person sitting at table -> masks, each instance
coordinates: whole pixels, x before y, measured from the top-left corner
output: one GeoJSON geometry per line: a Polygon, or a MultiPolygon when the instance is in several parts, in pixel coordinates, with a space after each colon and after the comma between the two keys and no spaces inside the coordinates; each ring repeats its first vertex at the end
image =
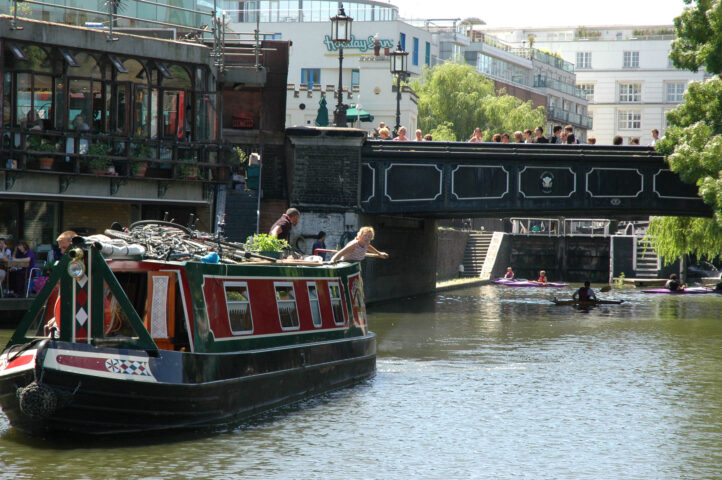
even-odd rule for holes
{"type": "Polygon", "coordinates": [[[20,240],[15,248],[12,259],[16,261],[19,260],[27,259],[27,266],[15,267],[11,273],[11,277],[15,277],[12,283],[15,296],[20,296],[24,294],[28,279],[28,275],[31,269],[35,267],[35,254],[29,247],[28,243],[24,240],[20,240]]]}

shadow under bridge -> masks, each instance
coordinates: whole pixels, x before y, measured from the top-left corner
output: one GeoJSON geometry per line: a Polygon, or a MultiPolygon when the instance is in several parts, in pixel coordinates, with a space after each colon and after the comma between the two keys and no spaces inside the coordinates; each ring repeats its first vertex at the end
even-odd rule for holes
{"type": "Polygon", "coordinates": [[[361,170],[361,209],[369,214],[397,214],[442,218],[465,217],[506,217],[514,215],[557,215],[571,217],[607,216],[614,219],[644,215],[694,216],[712,216],[712,209],[697,196],[697,186],[683,183],[678,175],[671,172],[662,155],[649,147],[588,145],[518,144],[447,142],[414,142],[366,141],[362,147],[361,170]]]}

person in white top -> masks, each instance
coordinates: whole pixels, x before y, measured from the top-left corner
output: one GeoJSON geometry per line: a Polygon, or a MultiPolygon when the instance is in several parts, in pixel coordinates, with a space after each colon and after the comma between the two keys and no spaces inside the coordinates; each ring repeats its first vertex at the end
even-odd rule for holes
{"type": "Polygon", "coordinates": [[[418,128],[415,132],[415,141],[423,141],[422,131],[419,129],[418,128]]]}
{"type": "Polygon", "coordinates": [[[652,137],[652,141],[648,145],[654,147],[659,140],[659,130],[655,128],[651,130],[652,137]]]}
{"type": "Polygon", "coordinates": [[[378,251],[371,244],[375,234],[373,227],[365,226],[358,231],[356,238],[348,243],[332,257],[331,262],[344,261],[362,261],[366,256],[367,252],[374,254],[381,258],[385,259],[390,256],[385,252],[378,251]]]}

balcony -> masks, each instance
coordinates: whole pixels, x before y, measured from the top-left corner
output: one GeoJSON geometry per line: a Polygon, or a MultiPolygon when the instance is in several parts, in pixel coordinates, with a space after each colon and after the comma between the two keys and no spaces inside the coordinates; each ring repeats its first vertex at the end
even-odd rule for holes
{"type": "Polygon", "coordinates": [[[176,196],[181,200],[203,201],[211,184],[229,184],[231,175],[230,154],[214,143],[189,142],[170,139],[152,140],[143,138],[93,134],[86,132],[64,132],[29,130],[22,128],[9,128],[4,132],[0,149],[0,172],[4,178],[5,191],[11,193],[36,194],[59,197],[80,195],[89,197],[149,200],[171,199],[176,196]],[[173,184],[172,193],[166,194],[173,184]]]}
{"type": "Polygon", "coordinates": [[[548,88],[574,96],[587,101],[587,95],[578,87],[555,80],[537,76],[534,81],[534,88],[548,88]]]}
{"type": "Polygon", "coordinates": [[[566,111],[555,107],[550,107],[547,109],[548,113],[548,120],[555,121],[562,123],[567,123],[586,129],[592,129],[592,118],[588,116],[566,111]]]}

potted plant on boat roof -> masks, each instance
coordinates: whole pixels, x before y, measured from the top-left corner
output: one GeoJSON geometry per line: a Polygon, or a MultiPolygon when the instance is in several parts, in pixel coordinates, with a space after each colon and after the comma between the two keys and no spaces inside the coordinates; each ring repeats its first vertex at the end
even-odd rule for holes
{"type": "Polygon", "coordinates": [[[248,237],[245,244],[246,250],[256,252],[263,255],[275,258],[282,258],[284,250],[289,250],[291,247],[287,241],[267,234],[255,234],[248,237]]]}
{"type": "Polygon", "coordinates": [[[100,174],[105,174],[110,166],[111,162],[109,156],[111,149],[107,143],[103,142],[94,142],[89,147],[87,153],[87,158],[84,158],[84,162],[83,162],[91,173],[100,174]]]}
{"type": "MultiPolygon", "coordinates": [[[[50,141],[42,135],[32,135],[28,137],[28,150],[39,152],[56,152],[57,148],[55,144],[50,141]]],[[[54,161],[54,156],[38,156],[39,169],[49,170],[52,169],[54,161]]]]}

